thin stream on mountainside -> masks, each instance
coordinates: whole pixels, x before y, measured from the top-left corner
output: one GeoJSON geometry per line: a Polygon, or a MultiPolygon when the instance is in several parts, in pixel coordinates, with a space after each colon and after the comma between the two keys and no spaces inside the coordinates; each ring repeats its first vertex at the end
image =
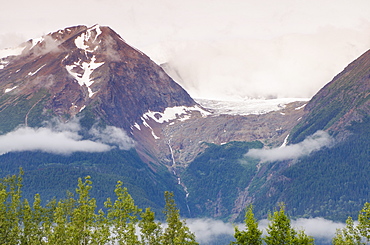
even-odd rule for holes
{"type": "Polygon", "coordinates": [[[188,199],[189,193],[185,184],[181,182],[181,179],[179,175],[177,175],[176,171],[174,169],[176,166],[175,158],[174,157],[173,150],[170,144],[170,139],[167,144],[169,147],[171,155],[173,165],[171,166],[173,167],[172,171],[175,176],[177,176],[178,184],[182,186],[186,194],[185,197],[186,204],[190,217],[191,215],[191,213],[190,208],[188,204],[188,199]]]}

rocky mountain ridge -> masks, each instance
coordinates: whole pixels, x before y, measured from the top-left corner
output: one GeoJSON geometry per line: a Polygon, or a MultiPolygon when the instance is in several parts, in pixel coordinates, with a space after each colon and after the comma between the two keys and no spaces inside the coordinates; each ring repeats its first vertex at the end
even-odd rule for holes
{"type": "MultiPolygon", "coordinates": [[[[305,177],[301,175],[291,176],[285,172],[306,161],[298,159],[278,160],[267,163],[244,155],[252,148],[262,148],[267,149],[299,143],[319,130],[324,130],[341,142],[334,154],[345,151],[340,148],[351,134],[348,129],[352,124],[365,122],[369,112],[369,92],[370,52],[366,53],[355,61],[314,96],[310,102],[299,101],[283,105],[277,110],[262,114],[236,115],[220,114],[201,106],[146,55],[130,46],[116,33],[108,27],[96,25],[91,27],[81,26],[71,27],[51,33],[41,38],[26,42],[11,55],[11,50],[7,50],[6,55],[0,58],[0,131],[4,134],[21,126],[30,127],[43,127],[45,121],[57,119],[65,123],[78,117],[83,131],[87,132],[94,127],[115,127],[125,131],[135,142],[134,148],[127,152],[118,150],[94,157],[88,154],[77,154],[70,157],[46,156],[35,153],[19,153],[16,158],[26,159],[25,155],[36,156],[29,169],[38,178],[42,178],[37,170],[76,172],[83,173],[91,171],[105,181],[123,176],[134,189],[141,185],[136,194],[145,196],[143,203],[147,205],[150,194],[158,201],[158,193],[164,188],[169,188],[180,194],[179,201],[188,211],[183,214],[190,216],[207,216],[232,220],[238,219],[244,207],[249,203],[260,204],[260,212],[288,198],[283,194],[295,188],[290,184],[305,177]],[[106,158],[118,163],[105,162],[106,158]]],[[[4,154],[4,169],[13,169],[12,154],[4,154]]],[[[84,140],[90,135],[81,133],[84,140]]]]}

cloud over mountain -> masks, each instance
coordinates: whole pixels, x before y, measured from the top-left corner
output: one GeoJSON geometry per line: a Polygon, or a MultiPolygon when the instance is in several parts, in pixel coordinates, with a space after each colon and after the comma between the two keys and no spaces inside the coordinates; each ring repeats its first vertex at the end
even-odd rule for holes
{"type": "Polygon", "coordinates": [[[24,126],[20,127],[13,131],[0,136],[0,155],[10,152],[31,151],[39,151],[56,154],[70,154],[76,152],[103,152],[108,151],[117,146],[123,150],[127,150],[134,146],[133,140],[128,137],[124,130],[111,126],[109,126],[104,129],[93,128],[90,133],[93,137],[93,140],[89,139],[85,139],[79,134],[80,126],[78,120],[75,119],[67,123],[62,123],[54,121],[48,124],[46,127],[34,128],[24,126]]]}
{"type": "Polygon", "coordinates": [[[329,146],[333,143],[333,138],[329,134],[324,131],[317,131],[316,133],[308,137],[303,141],[299,143],[272,149],[252,149],[244,156],[261,159],[263,162],[284,161],[282,160],[296,159],[311,154],[312,152],[320,150],[322,147],[329,146]]]}

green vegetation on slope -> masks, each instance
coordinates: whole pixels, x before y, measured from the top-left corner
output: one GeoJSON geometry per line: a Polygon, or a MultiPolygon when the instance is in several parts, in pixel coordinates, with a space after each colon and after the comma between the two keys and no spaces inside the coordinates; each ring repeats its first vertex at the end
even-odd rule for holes
{"type": "Polygon", "coordinates": [[[26,174],[24,180],[23,196],[30,200],[36,192],[44,197],[44,200],[51,200],[54,196],[58,199],[66,197],[66,190],[73,191],[76,178],[90,175],[95,181],[95,185],[92,193],[96,198],[98,202],[98,207],[101,207],[103,202],[112,192],[115,184],[118,180],[123,181],[132,194],[135,199],[137,204],[141,207],[152,207],[154,211],[159,211],[164,204],[163,193],[165,190],[173,191],[177,198],[181,211],[187,210],[182,197],[186,197],[183,189],[177,183],[176,179],[163,167],[158,167],[154,170],[145,163],[141,161],[135,150],[125,151],[115,149],[108,152],[100,153],[83,153],[79,152],[68,155],[59,155],[37,152],[30,152],[8,153],[0,156],[0,176],[4,176],[17,173],[19,167],[23,168],[26,174]]]}
{"type": "Polygon", "coordinates": [[[245,158],[244,155],[250,148],[260,148],[264,145],[260,142],[232,142],[222,145],[208,144],[208,148],[189,165],[182,175],[182,178],[190,194],[188,198],[188,203],[190,207],[190,212],[193,217],[206,216],[227,218],[225,216],[229,215],[239,191],[243,191],[257,171],[255,160],[245,158]]]}
{"type": "MultiPolygon", "coordinates": [[[[334,147],[329,149],[324,149],[315,153],[308,157],[302,159],[298,162],[285,170],[282,174],[290,180],[275,187],[280,191],[280,200],[285,202],[293,216],[312,217],[318,216],[330,219],[344,221],[350,215],[354,215],[360,208],[363,203],[370,200],[369,186],[370,170],[370,118],[368,115],[362,123],[355,122],[348,128],[352,134],[346,141],[340,143],[334,147]]],[[[268,200],[260,200],[265,202],[268,200]]]]}
{"type": "Polygon", "coordinates": [[[164,211],[167,227],[165,228],[155,221],[155,214],[148,208],[143,211],[136,206],[133,199],[122,182],[118,181],[114,191],[116,196],[114,200],[108,198],[104,204],[106,211],[96,209],[97,205],[96,199],[91,197],[92,182],[90,176],[85,177],[85,182],[79,177],[77,189],[66,198],[58,201],[54,200],[49,201],[46,205],[42,205],[40,194],[35,195],[33,204],[29,203],[27,199],[22,200],[22,170],[20,175],[9,176],[0,180],[0,239],[3,244],[30,244],[34,245],[41,244],[65,244],[69,245],[80,244],[125,244],[129,245],[146,244],[169,244],[183,244],[196,245],[195,236],[190,231],[185,222],[180,219],[180,215],[171,192],[165,192],[165,206],[164,211]]]}
{"type": "Polygon", "coordinates": [[[0,108],[0,132],[5,133],[14,130],[17,126],[27,123],[30,127],[39,126],[45,120],[47,115],[43,114],[43,101],[49,96],[45,90],[40,90],[28,99],[26,96],[19,98],[16,103],[4,103],[9,97],[5,94],[0,98],[0,102],[3,102],[0,108]]]}

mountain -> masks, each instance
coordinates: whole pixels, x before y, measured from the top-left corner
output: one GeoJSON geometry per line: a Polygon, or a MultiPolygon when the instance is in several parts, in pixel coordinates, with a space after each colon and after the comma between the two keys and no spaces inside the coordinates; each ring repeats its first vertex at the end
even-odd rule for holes
{"type": "MultiPolygon", "coordinates": [[[[0,63],[0,130],[4,135],[20,127],[43,128],[47,122],[61,122],[67,125],[77,117],[80,125],[78,135],[72,136],[85,140],[92,139],[91,131],[108,129],[113,131],[108,140],[121,135],[129,137],[136,141],[136,150],[127,152],[128,147],[106,154],[105,158],[118,165],[107,171],[107,164],[99,164],[86,153],[54,156],[48,153],[9,153],[2,156],[2,174],[15,172],[19,165],[32,172],[33,184],[43,178],[44,184],[51,180],[42,175],[53,175],[59,179],[66,173],[79,177],[84,173],[93,173],[104,182],[121,179],[127,179],[128,184],[139,190],[148,202],[151,198],[159,201],[159,197],[147,196],[150,191],[155,192],[162,199],[163,191],[177,188],[165,187],[168,183],[176,182],[176,178],[167,175],[166,169],[159,165],[151,153],[150,140],[145,140],[149,135],[153,142],[153,130],[145,121],[144,114],[152,112],[157,117],[167,108],[191,108],[202,110],[193,99],[158,66],[147,56],[129,45],[116,33],[108,27],[96,25],[92,27],[81,26],[71,27],[48,34],[38,39],[30,40],[17,48],[3,51],[0,63]],[[143,172],[143,177],[132,179],[136,174],[130,168],[143,172]],[[134,125],[144,125],[143,130],[133,133],[134,125]],[[153,187],[144,187],[140,182],[145,178],[153,187]],[[28,163],[20,159],[29,159],[29,154],[34,158],[28,163]],[[76,162],[84,164],[76,169],[76,162]],[[125,171],[116,169],[120,165],[125,171]]],[[[67,176],[66,186],[70,185],[71,176],[67,176]]],[[[54,188],[37,186],[36,190],[54,188]]],[[[61,186],[56,192],[60,197],[61,186]]],[[[59,185],[53,180],[50,185],[59,185]]],[[[46,190],[49,195],[54,191],[46,190]]]]}
{"type": "Polygon", "coordinates": [[[302,140],[307,136],[319,130],[326,130],[342,138],[348,134],[347,128],[353,121],[362,122],[364,118],[370,114],[370,104],[369,100],[370,94],[370,49],[349,65],[330,82],[321,89],[311,100],[305,107],[306,114],[297,126],[292,132],[290,137],[292,142],[298,142],[302,140]]]}
{"type": "MultiPolygon", "coordinates": [[[[98,121],[108,125],[116,126],[130,132],[134,124],[143,124],[143,115],[148,112],[162,112],[169,107],[193,107],[198,104],[157,65],[141,52],[130,46],[116,33],[108,27],[101,27],[97,25],[92,27],[80,26],[68,28],[47,35],[39,39],[31,40],[23,44],[23,49],[20,55],[4,57],[1,61],[2,67],[0,74],[1,105],[0,128],[1,132],[9,132],[20,124],[28,126],[40,126],[43,121],[55,116],[64,122],[78,114],[84,116],[85,126],[90,127],[98,121]]],[[[147,138],[142,134],[137,134],[138,138],[147,138]]]]}
{"type": "MultiPolygon", "coordinates": [[[[50,33],[38,39],[29,40],[17,48],[0,51],[0,176],[16,173],[21,166],[25,171],[24,196],[31,198],[36,192],[47,199],[64,197],[65,191],[75,187],[76,178],[90,175],[95,182],[93,192],[101,206],[107,196],[111,196],[116,180],[122,180],[141,208],[151,206],[157,213],[164,204],[163,195],[164,190],[173,191],[182,215],[189,217],[211,217],[232,221],[243,220],[245,205],[254,203],[257,217],[264,217],[279,201],[287,202],[287,211],[295,217],[321,216],[339,220],[348,214],[353,215],[369,197],[367,191],[369,152],[369,55],[369,51],[355,61],[323,88],[309,101],[284,102],[270,110],[244,113],[230,113],[226,110],[215,110],[199,104],[159,66],[143,53],[127,44],[118,34],[108,27],[96,25],[91,27],[76,26],[50,33]]],[[[169,64],[164,64],[164,69],[170,70],[169,64]]],[[[217,102],[203,103],[210,106],[217,102]]]]}
{"type": "MultiPolygon", "coordinates": [[[[196,141],[199,127],[206,132],[204,138],[208,138],[198,148],[206,149],[190,160],[186,168],[181,174],[181,179],[187,187],[189,208],[194,216],[202,216],[242,221],[244,206],[254,203],[256,214],[259,218],[266,218],[267,213],[280,202],[286,202],[288,213],[294,217],[323,217],[334,220],[344,221],[349,215],[354,216],[364,203],[369,200],[368,185],[370,156],[369,125],[370,64],[368,51],[352,63],[323,88],[306,104],[295,105],[290,111],[288,106],[283,110],[260,115],[249,115],[237,117],[230,116],[228,120],[223,121],[224,115],[189,121],[174,132],[189,132],[187,137],[178,137],[178,139],[196,141]],[[259,153],[268,155],[269,158],[254,158],[247,154],[252,148],[266,148],[259,153]],[[227,132],[233,132],[234,138],[230,139],[227,132]],[[212,123],[213,127],[206,123],[209,119],[212,123]],[[325,140],[326,144],[321,144],[319,140],[325,140]],[[240,139],[234,136],[240,133],[240,139]],[[271,128],[280,129],[274,132],[271,128]],[[286,139],[286,145],[281,142],[286,139]],[[271,127],[270,131],[264,127],[271,127]],[[274,148],[270,152],[267,148],[274,148]],[[237,119],[241,124],[235,123],[237,119]]],[[[189,152],[197,152],[195,148],[189,152]]]]}

